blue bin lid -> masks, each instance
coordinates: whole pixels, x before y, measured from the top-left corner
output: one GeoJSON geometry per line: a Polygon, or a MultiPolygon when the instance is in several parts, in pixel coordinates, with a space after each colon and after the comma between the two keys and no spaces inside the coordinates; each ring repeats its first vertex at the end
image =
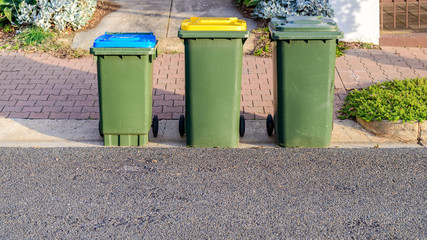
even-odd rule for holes
{"type": "Polygon", "coordinates": [[[94,48],[154,48],[156,45],[156,36],[151,32],[149,33],[107,33],[96,38],[93,45],[94,48]]]}

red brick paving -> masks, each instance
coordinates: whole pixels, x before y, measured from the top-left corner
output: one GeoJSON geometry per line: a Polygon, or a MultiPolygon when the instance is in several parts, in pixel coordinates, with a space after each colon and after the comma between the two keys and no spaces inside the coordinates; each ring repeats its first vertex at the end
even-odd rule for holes
{"type": "MultiPolygon", "coordinates": [[[[0,53],[0,117],[18,118],[57,119],[99,119],[96,67],[92,57],[88,57],[80,59],[61,59],[45,54],[0,53]]],[[[427,48],[383,47],[383,50],[348,50],[345,56],[336,59],[334,114],[342,105],[347,92],[352,89],[365,87],[374,83],[388,80],[418,77],[427,77],[427,48]]],[[[184,111],[184,54],[166,54],[158,57],[154,64],[153,79],[153,114],[157,114],[160,119],[178,119],[184,111]]],[[[273,99],[272,92],[273,86],[272,63],[271,59],[249,56],[245,56],[243,60],[242,75],[242,94],[241,111],[246,119],[263,119],[269,114],[273,112],[273,99]]]]}

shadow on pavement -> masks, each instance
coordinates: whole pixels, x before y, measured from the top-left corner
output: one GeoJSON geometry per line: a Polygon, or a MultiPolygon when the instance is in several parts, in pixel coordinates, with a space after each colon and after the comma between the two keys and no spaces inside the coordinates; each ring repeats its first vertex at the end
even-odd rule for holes
{"type": "Polygon", "coordinates": [[[412,69],[425,70],[427,66],[427,55],[423,52],[422,48],[411,48],[395,47],[397,48],[389,47],[383,47],[387,50],[374,50],[376,49],[368,50],[354,50],[346,51],[346,55],[349,55],[359,57],[369,61],[375,62],[379,65],[394,66],[399,67],[405,69],[412,69]],[[424,55],[424,58],[418,58],[423,55],[424,55]],[[417,52],[415,56],[413,52],[417,52]]]}
{"type": "MultiPolygon", "coordinates": [[[[29,138],[44,141],[54,141],[61,139],[68,141],[98,142],[102,140],[98,130],[99,108],[97,86],[96,65],[91,57],[79,59],[60,59],[44,54],[32,54],[0,53],[0,116],[2,139],[14,139],[18,142],[29,138]],[[17,132],[23,136],[16,136],[17,132]]],[[[184,88],[183,79],[179,76],[172,77],[171,82],[164,84],[159,84],[159,80],[168,80],[168,73],[162,75],[161,70],[155,70],[159,67],[160,61],[155,64],[153,96],[153,114],[159,115],[160,120],[178,119],[180,115],[184,113],[184,88]],[[175,89],[167,89],[167,84],[173,84],[175,89]],[[182,80],[180,84],[178,79],[182,80]]],[[[239,112],[244,115],[246,119],[265,119],[265,116],[243,111],[239,112]]],[[[178,126],[176,130],[178,135],[178,126]]]]}

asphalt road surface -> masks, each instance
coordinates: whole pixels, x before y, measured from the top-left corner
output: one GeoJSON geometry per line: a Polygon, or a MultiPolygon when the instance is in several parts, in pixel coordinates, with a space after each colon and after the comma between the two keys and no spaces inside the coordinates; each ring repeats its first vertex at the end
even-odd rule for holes
{"type": "Polygon", "coordinates": [[[427,239],[426,174],[427,152],[425,148],[414,149],[182,149],[112,148],[52,148],[46,149],[0,148],[0,239],[331,239],[427,239]]]}

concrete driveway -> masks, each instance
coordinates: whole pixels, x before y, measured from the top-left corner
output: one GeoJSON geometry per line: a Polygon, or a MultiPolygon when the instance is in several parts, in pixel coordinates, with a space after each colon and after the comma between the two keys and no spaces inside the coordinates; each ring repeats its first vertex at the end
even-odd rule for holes
{"type": "MultiPolygon", "coordinates": [[[[214,17],[235,17],[244,18],[233,5],[231,0],[159,0],[155,1],[151,0],[113,0],[122,6],[120,9],[104,17],[97,27],[88,31],[77,33],[72,44],[72,48],[79,48],[88,50],[92,45],[95,38],[107,32],[153,32],[159,39],[159,50],[162,51],[183,52],[183,45],[177,36],[182,20],[193,16],[214,17]]],[[[248,29],[252,29],[256,27],[256,23],[250,19],[245,19],[248,25],[248,29]]]]}

